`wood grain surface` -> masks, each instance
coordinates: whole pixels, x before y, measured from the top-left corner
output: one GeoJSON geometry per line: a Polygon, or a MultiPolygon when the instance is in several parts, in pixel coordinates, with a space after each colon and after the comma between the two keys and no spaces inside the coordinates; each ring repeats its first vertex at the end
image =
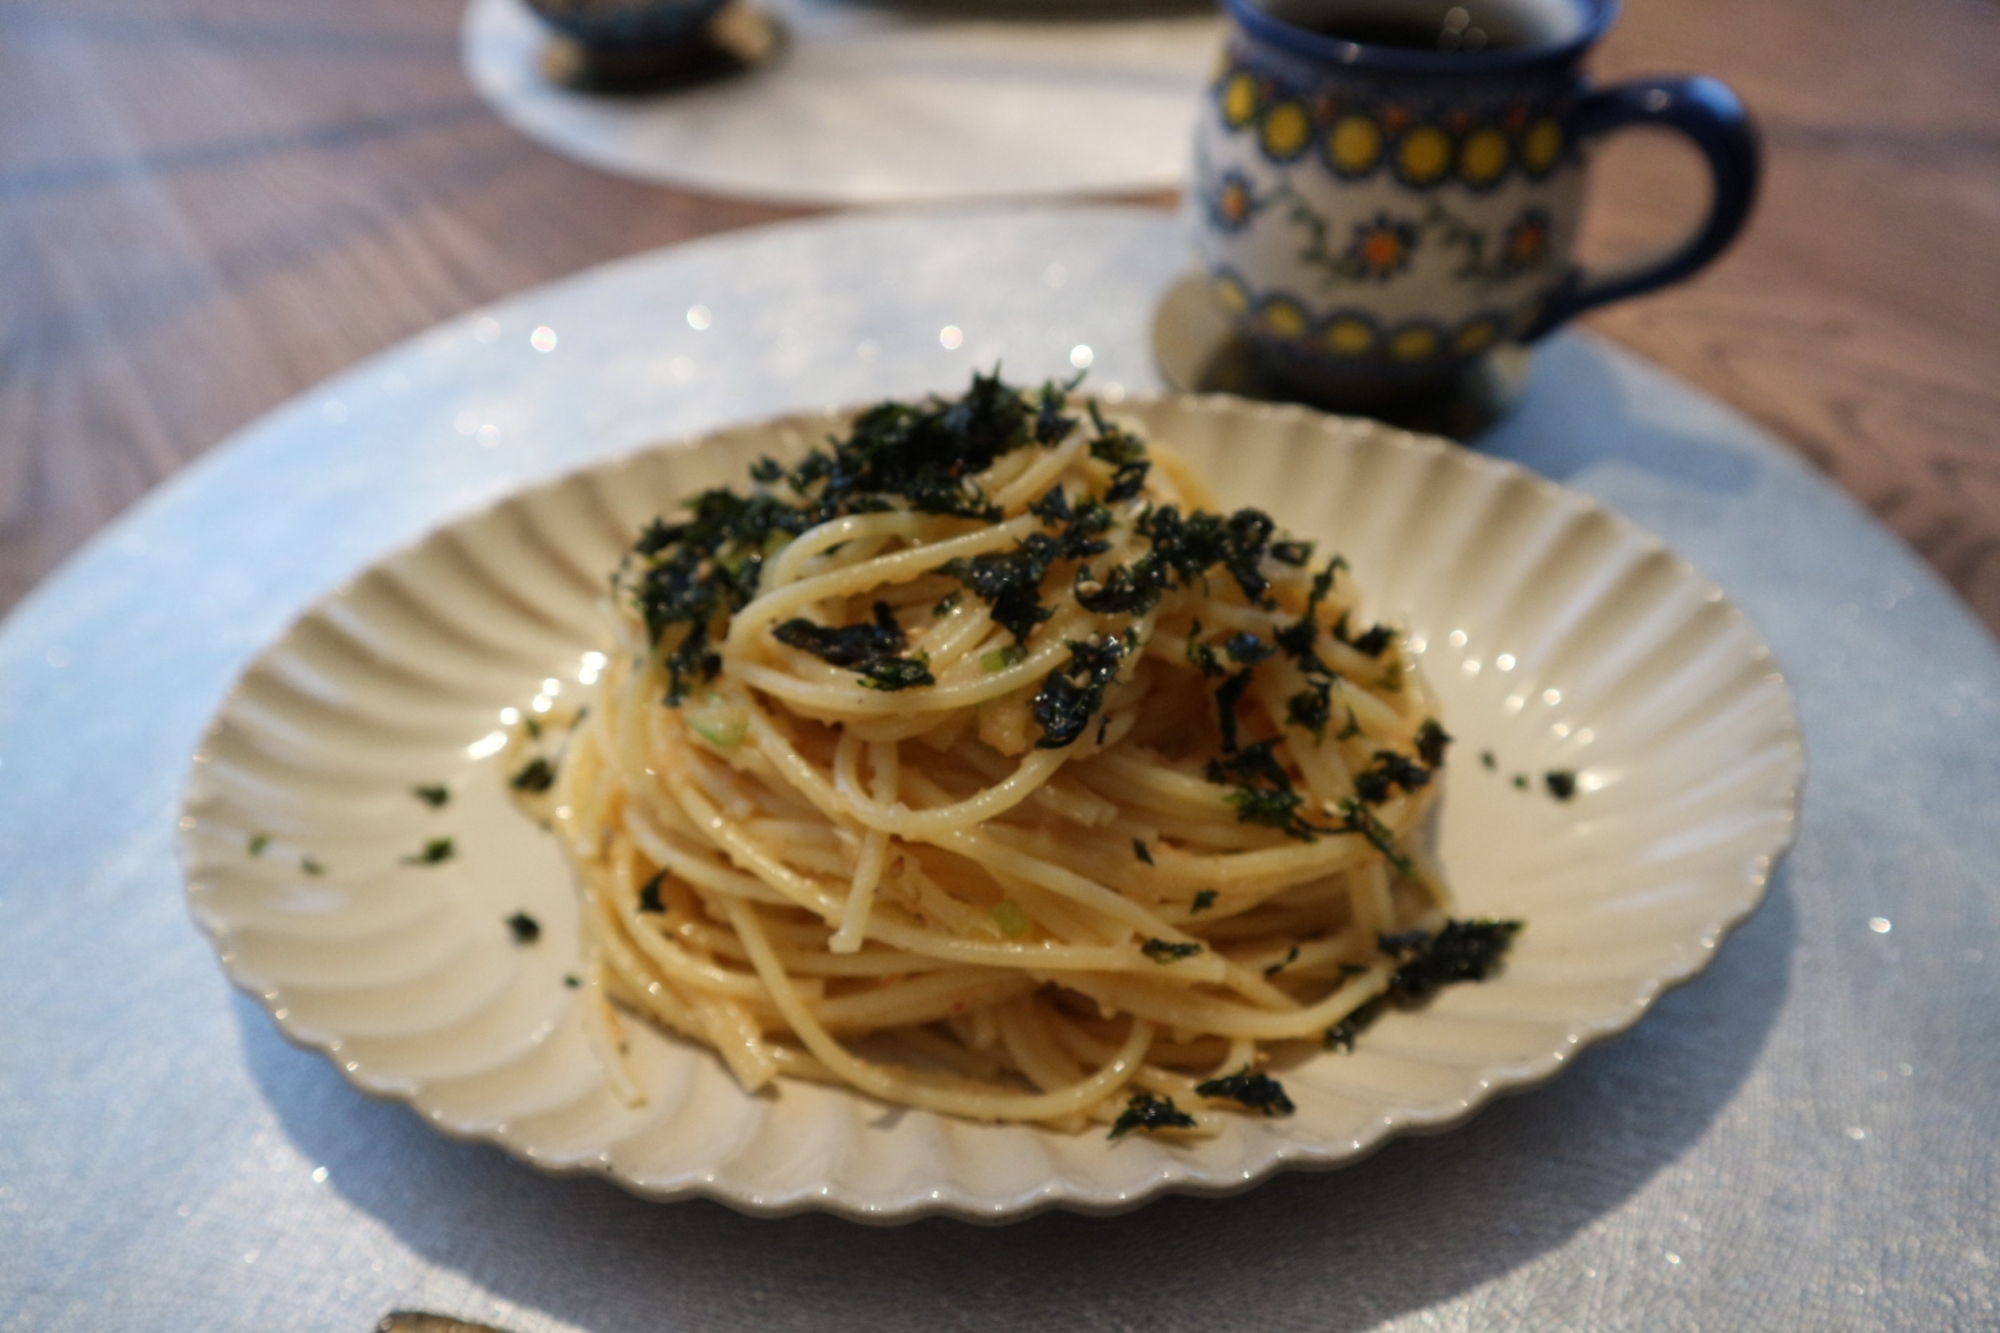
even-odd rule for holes
{"type": "MultiPolygon", "coordinates": [[[[330,373],[448,316],[598,261],[705,234],[809,212],[640,186],[564,160],[519,137],[480,105],[459,69],[457,0],[0,0],[0,611],[10,606],[109,519],[231,431],[330,373]]],[[[1975,0],[1627,0],[1625,17],[1595,62],[1600,76],[1705,70],[1735,85],[1756,112],[1769,146],[1766,194],[1746,240],[1697,282],[1593,316],[1590,325],[1734,405],[1823,469],[1913,543],[1991,626],[2000,627],[2000,2],[1975,0]]],[[[1636,136],[1606,153],[1594,190],[1587,252],[1604,256],[1663,239],[1702,208],[1702,175],[1678,148],[1636,136]]]]}

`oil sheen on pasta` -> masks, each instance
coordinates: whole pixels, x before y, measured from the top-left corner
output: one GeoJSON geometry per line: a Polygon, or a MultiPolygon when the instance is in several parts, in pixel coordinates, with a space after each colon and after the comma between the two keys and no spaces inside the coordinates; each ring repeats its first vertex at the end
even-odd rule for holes
{"type": "Polygon", "coordinates": [[[1023,393],[992,376],[956,399],[878,406],[801,459],[759,462],[739,488],[707,492],[647,529],[615,575],[613,645],[595,697],[568,731],[518,738],[512,765],[548,764],[554,777],[516,790],[559,834],[582,889],[589,956],[582,999],[620,1095],[644,1096],[622,1061],[624,1013],[711,1046],[750,1091],[801,1078],[844,1084],[886,1101],[974,1119],[1185,1134],[1212,1132],[1218,1112],[1289,1115],[1283,1068],[1353,1036],[1376,1010],[1491,971],[1515,925],[1457,921],[1418,837],[1450,742],[1397,632],[1360,622],[1347,566],[1249,509],[1225,513],[1186,467],[1058,384],[1023,393]]]}

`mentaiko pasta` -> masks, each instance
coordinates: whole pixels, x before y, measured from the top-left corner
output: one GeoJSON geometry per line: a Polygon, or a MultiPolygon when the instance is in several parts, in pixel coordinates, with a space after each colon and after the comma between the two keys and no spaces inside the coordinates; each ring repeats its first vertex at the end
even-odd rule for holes
{"type": "Polygon", "coordinates": [[[560,835],[583,895],[592,1024],[623,1095],[641,1096],[619,1059],[621,1008],[713,1048],[747,1090],[795,1077],[843,1083],[885,1101],[981,1120],[1202,1132],[1218,1108],[1287,1114],[1293,1105],[1270,1070],[1300,1052],[1351,1039],[1385,999],[1419,997],[1440,982],[1486,975],[1513,925],[1456,922],[1420,835],[1449,739],[1396,632],[1359,625],[1349,571],[1251,509],[1222,514],[1197,476],[1057,385],[1024,394],[992,376],[955,401],[881,405],[793,467],[761,461],[743,489],[696,496],[684,521],[651,524],[614,578],[615,645],[596,689],[531,800],[560,835]]]}

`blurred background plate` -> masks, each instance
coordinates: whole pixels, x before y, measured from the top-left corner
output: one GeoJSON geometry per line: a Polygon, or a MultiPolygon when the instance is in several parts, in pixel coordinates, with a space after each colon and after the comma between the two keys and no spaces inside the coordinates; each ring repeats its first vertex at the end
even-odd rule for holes
{"type": "Polygon", "coordinates": [[[969,4],[850,0],[755,0],[786,36],[776,57],[739,77],[645,97],[579,93],[551,82],[543,65],[549,31],[520,0],[471,0],[461,31],[464,67],[475,89],[510,125],[555,151],[642,180],[751,198],[841,204],[1156,190],[1174,186],[1186,173],[1200,86],[1220,48],[1222,27],[1206,6],[1175,0],[998,0],[969,4]]]}

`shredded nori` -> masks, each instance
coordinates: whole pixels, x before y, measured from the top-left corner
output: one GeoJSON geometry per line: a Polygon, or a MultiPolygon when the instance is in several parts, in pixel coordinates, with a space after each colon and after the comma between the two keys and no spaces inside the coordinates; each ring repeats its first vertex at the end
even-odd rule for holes
{"type": "Polygon", "coordinates": [[[1030,704],[1031,717],[1044,729],[1036,748],[1053,749],[1066,747],[1082,735],[1091,716],[1101,708],[1104,692],[1116,678],[1119,664],[1130,648],[1129,636],[1122,639],[1116,635],[1089,641],[1069,641],[1070,657],[1066,663],[1048,676],[1030,704]]]}
{"type": "Polygon", "coordinates": [[[1414,876],[1414,866],[1407,856],[1396,847],[1393,834],[1361,800],[1348,800],[1341,805],[1340,812],[1342,816],[1341,831],[1361,835],[1400,873],[1407,877],[1414,876]]]}
{"type": "Polygon", "coordinates": [[[555,782],[556,770],[545,757],[536,756],[509,779],[510,786],[519,791],[534,793],[546,792],[555,782]]]}
{"type": "Polygon", "coordinates": [[[1358,635],[1350,635],[1347,615],[1343,614],[1333,629],[1334,636],[1363,655],[1372,658],[1378,658],[1394,643],[1398,632],[1390,627],[1379,624],[1358,635]]]}
{"type": "Polygon", "coordinates": [[[1287,698],[1286,722],[1310,732],[1317,743],[1323,740],[1331,712],[1330,683],[1324,680],[1310,681],[1306,687],[1287,698]]]}
{"type": "Polygon", "coordinates": [[[1423,1005],[1445,985],[1486,980],[1498,970],[1515,935],[1523,928],[1520,921],[1483,920],[1449,921],[1435,936],[1421,930],[1378,936],[1379,952],[1399,962],[1387,989],[1326,1030],[1323,1043],[1328,1048],[1340,1047],[1351,1051],[1356,1037],[1392,1006],[1403,1010],[1423,1005]]]}
{"type": "MultiPolygon", "coordinates": [[[[885,402],[860,414],[845,439],[833,439],[788,471],[767,458],[751,469],[756,490],[746,497],[718,487],[690,500],[691,517],[676,523],[658,519],[645,528],[617,582],[633,600],[669,679],[667,702],[676,705],[694,684],[712,678],[721,666],[713,647],[730,617],[756,595],[764,559],[793,536],[840,516],[906,507],[916,511],[991,521],[1001,516],[972,479],[1002,455],[1020,447],[1055,444],[1075,423],[1064,412],[1070,386],[1047,385],[1036,398],[1005,385],[996,373],[975,375],[967,392],[955,400],[933,398],[920,403],[885,402]]],[[[877,672],[875,682],[901,688],[898,675],[877,672]]]]}
{"type": "Polygon", "coordinates": [[[1374,1023],[1387,1008],[1387,999],[1377,995],[1358,1007],[1347,1016],[1327,1029],[1323,1038],[1323,1044],[1328,1049],[1340,1048],[1352,1052],[1357,1036],[1374,1023]]]}
{"type": "Polygon", "coordinates": [[[413,786],[412,792],[417,798],[433,808],[441,808],[450,801],[450,790],[443,784],[413,786]]]}
{"type": "Polygon", "coordinates": [[[661,899],[660,892],[669,872],[663,869],[656,872],[642,887],[638,897],[638,909],[641,913],[664,914],[667,910],[661,899]]]}
{"type": "Polygon", "coordinates": [[[418,865],[435,865],[452,858],[455,853],[453,838],[448,837],[428,840],[420,852],[402,858],[403,864],[418,865]]]}
{"type": "Polygon", "coordinates": [[[1226,671],[1213,645],[1201,641],[1202,625],[1197,619],[1191,625],[1187,642],[1186,657],[1189,663],[1197,668],[1205,677],[1217,677],[1225,675],[1226,671]]]}
{"type": "Polygon", "coordinates": [[[898,655],[908,642],[889,605],[876,601],[871,622],[841,627],[822,626],[801,618],[792,618],[774,628],[773,636],[786,645],[811,654],[835,666],[855,671],[866,687],[883,690],[897,690],[935,683],[924,654],[909,659],[898,655]]]}
{"type": "Polygon", "coordinates": [[[1292,1115],[1296,1108],[1278,1081],[1261,1072],[1253,1072],[1247,1069],[1236,1073],[1205,1081],[1196,1086],[1197,1095],[1208,1098],[1234,1101],[1247,1109],[1259,1111],[1268,1118],[1292,1115]]]}
{"type": "Polygon", "coordinates": [[[1291,540],[1281,540],[1271,544],[1269,553],[1272,559],[1282,564],[1296,568],[1303,568],[1310,560],[1314,550],[1314,543],[1291,540]]]}
{"type": "Polygon", "coordinates": [[[1239,822],[1276,828],[1297,839],[1308,842],[1338,829],[1311,824],[1299,812],[1304,799],[1293,786],[1289,775],[1272,753],[1276,740],[1265,740],[1209,761],[1205,775],[1210,782],[1234,788],[1227,798],[1236,809],[1239,822]]]}
{"type": "Polygon", "coordinates": [[[1109,1132],[1108,1137],[1116,1140],[1135,1130],[1153,1131],[1162,1129],[1193,1128],[1197,1123],[1192,1115],[1180,1110],[1173,1101],[1144,1090],[1134,1092],[1109,1132]]]}
{"type": "Polygon", "coordinates": [[[1545,786],[1550,795],[1559,801],[1569,801],[1575,796],[1577,789],[1576,773],[1568,770],[1553,770],[1546,773],[1544,777],[1545,786]]]}
{"type": "Polygon", "coordinates": [[[1397,786],[1406,792],[1413,793],[1429,783],[1433,771],[1397,751],[1377,750],[1370,767],[1354,775],[1354,784],[1357,794],[1369,804],[1381,804],[1388,800],[1397,786]]]}
{"type": "Polygon", "coordinates": [[[1410,932],[1400,936],[1383,936],[1378,942],[1383,953],[1402,960],[1392,980],[1391,991],[1403,1002],[1426,1000],[1444,985],[1469,981],[1483,981],[1495,971],[1522,925],[1520,921],[1484,920],[1450,921],[1433,937],[1424,932],[1410,932]]]}
{"type": "Polygon", "coordinates": [[[1224,754],[1235,752],[1238,748],[1238,728],[1237,707],[1253,679],[1253,670],[1245,669],[1229,677],[1216,691],[1215,698],[1224,754]]]}
{"type": "Polygon", "coordinates": [[[1434,718],[1427,718],[1418,729],[1415,740],[1415,747],[1419,757],[1425,765],[1432,769],[1440,768],[1444,761],[1446,748],[1451,744],[1453,739],[1434,718]]]}
{"type": "Polygon", "coordinates": [[[1041,604],[1041,586],[1053,557],[1054,542],[1043,533],[1030,534],[1015,550],[955,559],[942,566],[940,572],[958,580],[991,608],[993,620],[1012,633],[1017,642],[1025,643],[1036,625],[1051,617],[1054,612],[1041,604]]]}
{"type": "Polygon", "coordinates": [[[518,911],[505,920],[517,945],[529,945],[534,943],[540,938],[541,930],[539,922],[525,911],[518,911]]]}
{"type": "Polygon", "coordinates": [[[877,659],[897,655],[906,645],[906,637],[887,602],[875,601],[872,621],[845,627],[822,626],[799,617],[788,620],[773,628],[773,636],[786,645],[809,653],[837,667],[857,669],[877,659]]]}
{"type": "Polygon", "coordinates": [[[914,658],[890,657],[876,659],[867,663],[860,669],[861,683],[868,688],[884,691],[894,691],[935,684],[935,678],[929,670],[929,660],[926,654],[920,653],[914,658]]]}
{"type": "Polygon", "coordinates": [[[1177,943],[1150,937],[1141,947],[1141,953],[1156,963],[1167,964],[1191,957],[1201,952],[1201,945],[1197,943],[1177,943]]]}
{"type": "Polygon", "coordinates": [[[1218,891],[1211,889],[1205,889],[1197,892],[1194,896],[1190,909],[1191,915],[1205,910],[1212,906],[1218,897],[1218,891]]]}
{"type": "Polygon", "coordinates": [[[1233,662],[1246,667],[1271,658],[1277,650],[1273,645],[1266,643],[1255,634],[1245,631],[1233,635],[1223,643],[1223,648],[1233,662]]]}
{"type": "Polygon", "coordinates": [[[1148,865],[1154,865],[1152,856],[1145,842],[1135,837],[1132,841],[1132,847],[1136,858],[1148,865]]]}

